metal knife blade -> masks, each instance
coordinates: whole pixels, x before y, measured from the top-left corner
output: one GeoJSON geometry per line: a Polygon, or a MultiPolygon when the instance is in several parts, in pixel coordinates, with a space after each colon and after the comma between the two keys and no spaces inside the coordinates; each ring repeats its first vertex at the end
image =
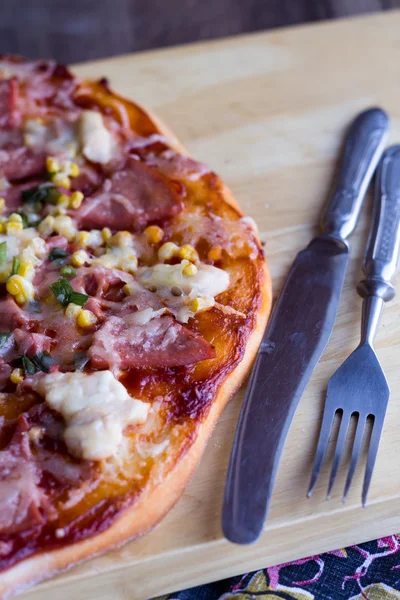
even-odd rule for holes
{"type": "Polygon", "coordinates": [[[362,112],[351,125],[346,141],[342,165],[335,192],[322,219],[322,235],[312,240],[305,250],[301,251],[296,257],[272,314],[255,362],[237,426],[228,472],[224,498],[222,524],[224,535],[231,541],[243,544],[255,542],[262,530],[267,514],[280,457],[291,421],[305,387],[331,335],[347,267],[349,250],[346,238],[354,230],[365,193],[383,150],[388,126],[388,117],[383,110],[375,108],[362,112]]]}

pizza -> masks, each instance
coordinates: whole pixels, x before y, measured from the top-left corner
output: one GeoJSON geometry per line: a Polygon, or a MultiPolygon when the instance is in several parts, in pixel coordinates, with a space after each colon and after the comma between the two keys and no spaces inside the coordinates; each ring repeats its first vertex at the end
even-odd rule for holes
{"type": "Polygon", "coordinates": [[[53,61],[30,61],[4,54],[0,59],[0,597],[4,596],[152,529],[177,501],[201,457],[206,442],[221,411],[249,371],[264,330],[271,303],[270,279],[254,221],[244,215],[221,179],[205,165],[192,159],[163,124],[149,112],[112,92],[106,79],[84,82],[53,61]]]}

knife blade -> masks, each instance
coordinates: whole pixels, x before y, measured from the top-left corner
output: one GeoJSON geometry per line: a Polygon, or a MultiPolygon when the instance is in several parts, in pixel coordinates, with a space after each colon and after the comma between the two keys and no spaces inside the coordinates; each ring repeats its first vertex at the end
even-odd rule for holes
{"type": "Polygon", "coordinates": [[[353,231],[356,225],[365,193],[383,151],[389,120],[387,114],[378,107],[363,111],[353,122],[347,134],[341,168],[333,196],[322,218],[322,233],[297,255],[273,311],[257,355],[238,422],[228,470],[223,507],[222,526],[225,537],[232,542],[247,544],[257,540],[262,530],[268,511],[280,457],[291,421],[305,387],[329,339],[333,328],[348,262],[349,248],[346,239],[353,231]]]}

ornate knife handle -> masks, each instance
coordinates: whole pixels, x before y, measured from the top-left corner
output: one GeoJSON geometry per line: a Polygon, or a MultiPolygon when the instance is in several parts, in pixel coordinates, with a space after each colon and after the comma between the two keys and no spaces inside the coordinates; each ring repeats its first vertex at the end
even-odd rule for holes
{"type": "Polygon", "coordinates": [[[361,297],[377,296],[386,301],[391,300],[395,294],[391,281],[397,269],[400,251],[400,145],[390,147],[385,151],[378,169],[376,180],[373,221],[365,255],[363,269],[366,279],[360,283],[357,289],[361,297]]]}
{"type": "Polygon", "coordinates": [[[346,140],[341,168],[333,196],[322,219],[322,230],[324,234],[344,240],[352,233],[356,225],[365,193],[380,158],[385,142],[389,121],[387,114],[379,108],[371,108],[359,114],[350,127],[346,140]]]}

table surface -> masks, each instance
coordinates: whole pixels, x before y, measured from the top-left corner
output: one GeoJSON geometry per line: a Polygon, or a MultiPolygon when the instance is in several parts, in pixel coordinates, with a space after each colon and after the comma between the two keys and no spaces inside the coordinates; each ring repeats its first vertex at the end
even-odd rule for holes
{"type": "MultiPolygon", "coordinates": [[[[344,129],[357,112],[371,105],[382,105],[392,117],[391,142],[400,141],[400,84],[398,69],[400,57],[400,12],[253,35],[80,65],[75,71],[86,77],[109,76],[115,89],[153,109],[165,121],[196,158],[206,161],[228,182],[244,211],[258,221],[272,275],[276,294],[297,251],[304,247],[316,230],[318,217],[329,190],[344,129]]],[[[66,599],[72,597],[122,600],[132,596],[136,600],[394,533],[399,528],[400,464],[398,450],[400,439],[400,372],[398,361],[400,346],[400,304],[396,299],[385,308],[377,340],[377,351],[390,383],[392,394],[367,509],[360,508],[361,470],[357,474],[346,506],[340,502],[345,473],[342,468],[332,501],[325,501],[328,472],[324,471],[313,499],[305,497],[319,427],[327,380],[359,341],[360,301],[354,289],[360,277],[361,258],[367,235],[369,210],[365,209],[357,231],[351,240],[351,259],[334,334],[309,384],[295,416],[281,462],[267,526],[258,544],[243,547],[230,544],[221,536],[220,515],[226,468],[243,393],[238,393],[222,415],[195,476],[175,508],[152,533],[44,583],[22,595],[27,600],[66,599]]]]}

